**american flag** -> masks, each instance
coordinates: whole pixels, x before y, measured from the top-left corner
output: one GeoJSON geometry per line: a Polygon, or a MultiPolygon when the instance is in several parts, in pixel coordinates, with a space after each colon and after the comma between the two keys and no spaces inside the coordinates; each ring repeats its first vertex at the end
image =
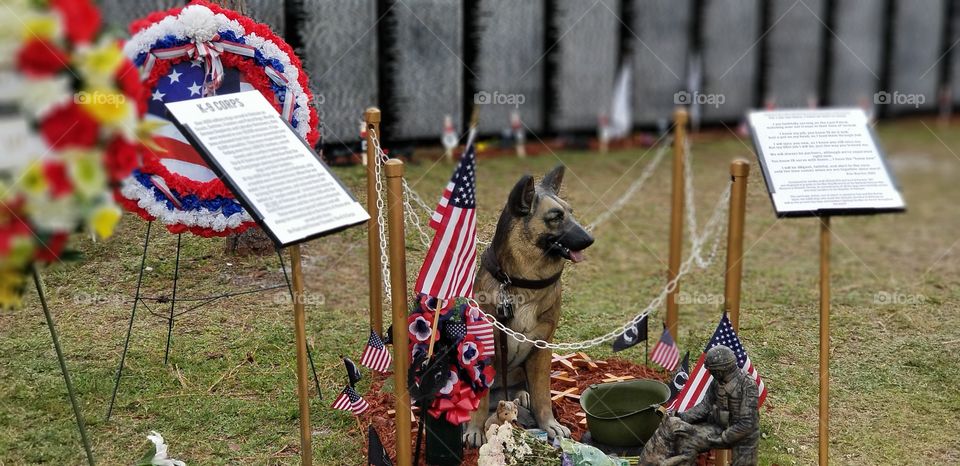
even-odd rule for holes
{"type": "MultiPolygon", "coordinates": [[[[160,77],[148,101],[148,107],[145,119],[148,121],[168,123],[154,133],[154,141],[167,152],[158,154],[162,162],[170,171],[198,182],[205,182],[217,178],[215,174],[206,164],[200,156],[168,118],[165,104],[204,97],[206,71],[202,61],[184,61],[170,66],[168,73],[160,77]]],[[[233,68],[226,68],[222,84],[216,91],[217,96],[255,89],[250,84],[242,80],[237,70],[233,68]]],[[[159,183],[158,188],[164,191],[164,185],[159,183]]]]}
{"type": "Polygon", "coordinates": [[[467,313],[467,333],[472,335],[484,346],[480,357],[492,357],[495,353],[495,349],[494,328],[492,324],[485,319],[479,311],[479,309],[471,306],[467,313]]]}
{"type": "Polygon", "coordinates": [[[738,366],[757,382],[759,393],[758,406],[762,406],[767,395],[767,390],[756,369],[751,362],[725,312],[716,330],[704,351],[699,358],[684,387],[667,409],[679,412],[683,412],[697,405],[704,397],[713,378],[706,369],[704,362],[707,351],[715,346],[722,345],[729,347],[736,354],[738,366]]]}
{"type": "Polygon", "coordinates": [[[416,292],[425,294],[439,299],[448,299],[456,297],[472,297],[476,263],[477,242],[476,237],[476,152],[474,144],[475,129],[470,130],[466,149],[431,218],[430,225],[436,232],[422,267],[419,272],[415,288],[416,292]]]}
{"type": "Polygon", "coordinates": [[[333,409],[351,411],[356,415],[361,414],[369,408],[369,404],[358,394],[354,388],[348,385],[341,393],[334,402],[332,406],[333,409]]]}
{"type": "Polygon", "coordinates": [[[669,329],[665,326],[662,334],[658,342],[654,347],[651,357],[652,361],[660,365],[671,372],[675,370],[679,362],[679,349],[671,336],[669,329]]]}
{"type": "Polygon", "coordinates": [[[368,341],[361,358],[361,364],[373,370],[381,372],[386,372],[392,362],[392,359],[389,351],[377,333],[371,329],[368,341]]]}

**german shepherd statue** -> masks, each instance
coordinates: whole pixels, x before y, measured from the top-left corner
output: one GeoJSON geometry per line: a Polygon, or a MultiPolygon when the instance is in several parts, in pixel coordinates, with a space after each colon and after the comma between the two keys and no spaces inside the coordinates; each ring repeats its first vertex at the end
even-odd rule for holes
{"type": "MultiPolygon", "coordinates": [[[[537,185],[531,176],[524,174],[514,186],[499,219],[493,240],[482,256],[482,266],[477,275],[474,288],[480,306],[488,314],[495,315],[512,330],[523,333],[531,340],[552,341],[560,316],[561,306],[561,288],[560,277],[567,261],[578,262],[584,259],[583,251],[595,240],[577,221],[569,204],[558,196],[566,169],[561,165],[550,171],[537,185]],[[508,303],[509,311],[503,311],[504,303],[508,303]]],[[[519,399],[521,406],[529,410],[538,427],[546,432],[551,439],[570,436],[570,430],[556,421],[552,411],[550,392],[551,350],[534,347],[531,343],[520,343],[496,331],[497,357],[500,358],[501,338],[507,338],[507,387],[520,386],[526,388],[512,395],[519,399]]],[[[484,424],[489,414],[490,392],[472,415],[463,437],[463,443],[477,447],[485,442],[484,424]]],[[[498,358],[495,364],[498,372],[503,371],[498,358]]],[[[502,379],[498,373],[496,386],[502,379]]],[[[495,386],[490,391],[503,388],[495,386]]]]}

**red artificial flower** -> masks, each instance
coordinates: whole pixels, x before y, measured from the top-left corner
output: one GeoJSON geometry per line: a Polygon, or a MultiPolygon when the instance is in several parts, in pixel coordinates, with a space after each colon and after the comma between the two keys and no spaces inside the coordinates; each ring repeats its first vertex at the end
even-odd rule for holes
{"type": "Polygon", "coordinates": [[[138,151],[139,145],[131,143],[121,136],[116,136],[108,145],[106,151],[106,158],[105,162],[109,177],[112,182],[118,182],[129,176],[131,172],[139,166],[138,151]]]}
{"type": "Polygon", "coordinates": [[[40,131],[49,147],[58,150],[71,147],[88,148],[93,146],[97,143],[99,136],[99,126],[94,119],[74,102],[69,102],[61,105],[50,112],[40,124],[40,131]]]}
{"type": "Polygon", "coordinates": [[[19,198],[11,202],[5,203],[0,202],[0,229],[0,257],[9,253],[12,245],[12,240],[17,237],[30,235],[30,228],[23,219],[25,215],[22,211],[23,199],[19,198]]]}
{"type": "Polygon", "coordinates": [[[59,11],[66,26],[66,35],[70,41],[78,44],[91,42],[97,35],[101,28],[102,18],[99,9],[93,4],[91,0],[50,0],[50,6],[59,11]]]}
{"type": "Polygon", "coordinates": [[[115,77],[120,89],[124,95],[132,99],[137,104],[138,112],[142,115],[146,110],[147,106],[146,91],[147,91],[140,78],[139,72],[133,63],[129,59],[124,59],[117,71],[115,77]]]}
{"type": "Polygon", "coordinates": [[[411,314],[408,318],[408,333],[411,340],[416,343],[423,342],[429,342],[430,339],[437,340],[436,336],[432,330],[432,325],[435,313],[429,312],[411,314]]]}
{"type": "Polygon", "coordinates": [[[476,340],[475,336],[467,334],[461,341],[458,346],[458,361],[461,367],[471,370],[475,363],[479,360],[484,349],[483,344],[476,340]]]}
{"type": "Polygon", "coordinates": [[[69,235],[66,233],[54,233],[44,240],[41,240],[41,243],[38,248],[35,256],[38,261],[42,262],[51,263],[57,261],[65,248],[69,235]]]}
{"type": "Polygon", "coordinates": [[[44,77],[52,75],[66,68],[69,58],[65,52],[55,45],[42,39],[35,38],[29,40],[19,51],[17,57],[17,65],[19,70],[27,76],[44,77]]]}
{"type": "Polygon", "coordinates": [[[73,193],[73,187],[64,164],[57,161],[46,161],[43,166],[43,172],[46,179],[50,186],[50,193],[53,198],[59,198],[73,193]]]}

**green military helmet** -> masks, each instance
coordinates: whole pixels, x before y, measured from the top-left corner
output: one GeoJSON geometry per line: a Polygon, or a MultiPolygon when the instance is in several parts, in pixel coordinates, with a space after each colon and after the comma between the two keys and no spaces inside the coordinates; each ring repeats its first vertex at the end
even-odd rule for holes
{"type": "Polygon", "coordinates": [[[705,367],[712,373],[716,372],[725,373],[734,369],[737,367],[737,359],[735,353],[728,347],[723,345],[719,345],[708,350],[705,360],[705,367]]]}

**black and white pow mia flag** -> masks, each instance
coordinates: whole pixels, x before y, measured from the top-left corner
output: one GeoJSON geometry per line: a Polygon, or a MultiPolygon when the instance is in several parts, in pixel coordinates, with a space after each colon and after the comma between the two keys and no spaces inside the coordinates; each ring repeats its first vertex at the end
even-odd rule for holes
{"type": "Polygon", "coordinates": [[[672,376],[669,386],[671,393],[670,397],[667,403],[667,405],[679,394],[689,379],[689,350],[685,355],[682,362],[672,376]]]}
{"type": "Polygon", "coordinates": [[[632,327],[627,330],[613,342],[613,351],[616,352],[629,348],[643,341],[647,340],[648,336],[648,318],[645,316],[632,327]]]}

